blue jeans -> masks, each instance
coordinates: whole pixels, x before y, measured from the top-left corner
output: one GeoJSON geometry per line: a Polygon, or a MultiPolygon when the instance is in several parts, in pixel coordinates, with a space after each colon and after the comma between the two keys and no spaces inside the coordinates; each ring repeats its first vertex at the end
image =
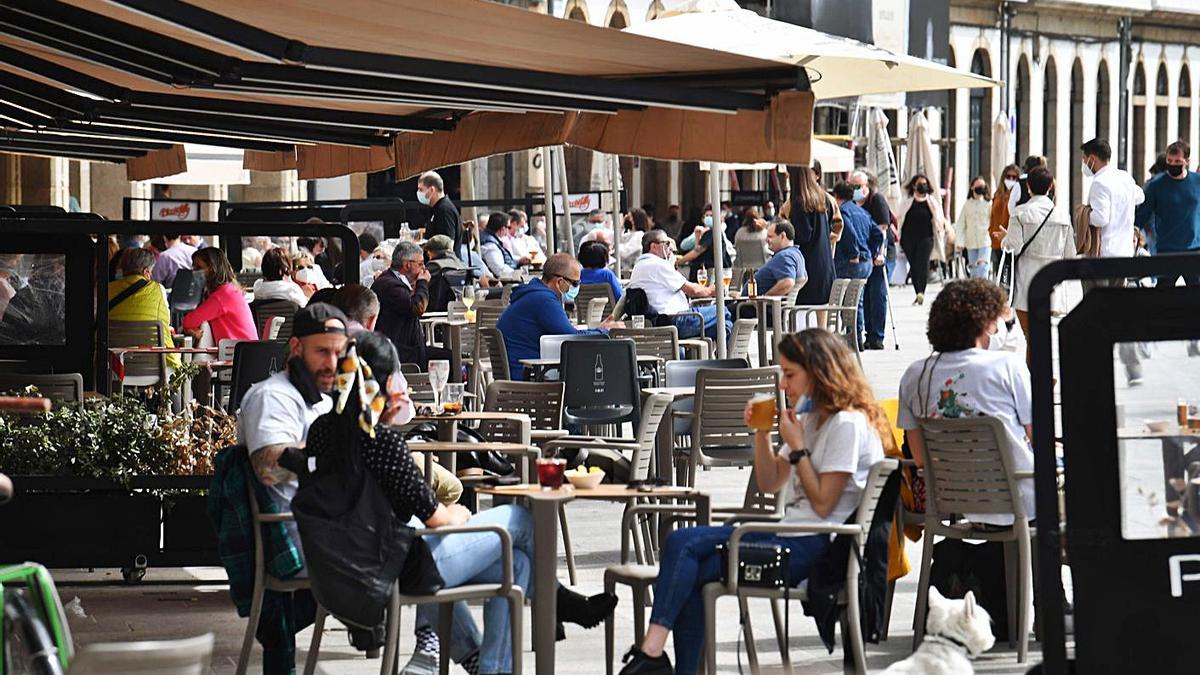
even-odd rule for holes
{"type": "MultiPolygon", "coordinates": [[[[839,263],[835,264],[836,277],[850,279],[868,279],[873,269],[872,263],[868,261],[857,263],[839,263]]],[[[855,333],[855,339],[861,346],[863,332],[865,327],[864,304],[866,294],[865,289],[863,295],[859,300],[855,333]]]]}
{"type": "Polygon", "coordinates": [[[866,341],[883,343],[885,336],[888,296],[888,277],[884,266],[873,266],[864,291],[863,308],[865,315],[866,341]]]}
{"type": "MultiPolygon", "coordinates": [[[[674,317],[673,322],[681,339],[697,337],[701,334],[699,322],[696,317],[691,315],[674,317]]],[[[694,307],[693,311],[699,312],[704,317],[704,330],[705,336],[715,338],[717,322],[717,306],[713,304],[694,307]]],[[[731,333],[732,327],[731,315],[727,307],[725,313],[726,332],[727,336],[731,333]]]]}
{"type": "MultiPolygon", "coordinates": [[[[450,653],[453,661],[459,661],[480,650],[480,673],[507,673],[512,671],[511,629],[507,599],[493,598],[484,604],[484,631],[481,647],[478,630],[465,602],[455,603],[450,653]]],[[[500,540],[494,533],[482,532],[426,537],[438,569],[448,588],[471,583],[500,583],[502,578],[500,540]]],[[[531,595],[533,532],[531,515],[523,507],[509,504],[494,507],[473,516],[468,525],[491,524],[503,526],[511,536],[513,544],[513,581],[531,595]]],[[[417,628],[437,626],[438,605],[421,605],[417,611],[417,628]]]]}
{"type": "MultiPolygon", "coordinates": [[[[698,672],[704,645],[703,585],[721,579],[720,559],[715,546],[728,541],[734,528],[730,526],[683,528],[670,534],[663,550],[650,622],[675,631],[675,672],[679,675],[689,675],[698,672]]],[[[751,533],[741,540],[747,542],[778,543],[791,549],[789,578],[794,585],[807,577],[812,566],[830,543],[826,536],[779,537],[764,533],[751,533]]]]}
{"type": "Polygon", "coordinates": [[[967,271],[970,278],[979,278],[986,279],[990,278],[991,269],[991,251],[990,247],[982,247],[973,249],[966,249],[968,267],[967,271]]]}

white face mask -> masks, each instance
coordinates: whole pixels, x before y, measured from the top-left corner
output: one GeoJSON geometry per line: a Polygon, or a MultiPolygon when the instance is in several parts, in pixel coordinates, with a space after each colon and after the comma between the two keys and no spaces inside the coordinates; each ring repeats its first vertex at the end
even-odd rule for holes
{"type": "Polygon", "coordinates": [[[1085,177],[1093,177],[1094,173],[1086,161],[1082,161],[1081,166],[1082,172],[1085,177]]]}
{"type": "Polygon", "coordinates": [[[1010,191],[1014,190],[1017,186],[1018,181],[1011,179],[1005,179],[1004,183],[1007,190],[1010,191]]]}
{"type": "Polygon", "coordinates": [[[988,351],[1004,351],[1008,335],[1007,324],[1001,320],[997,320],[996,325],[997,329],[996,333],[989,335],[988,351]]]}
{"type": "Polygon", "coordinates": [[[295,277],[296,281],[303,283],[311,283],[312,269],[310,268],[302,268],[296,272],[295,277]]]}
{"type": "Polygon", "coordinates": [[[383,271],[386,267],[388,262],[383,259],[379,258],[372,258],[370,266],[374,272],[379,272],[383,271]]]}

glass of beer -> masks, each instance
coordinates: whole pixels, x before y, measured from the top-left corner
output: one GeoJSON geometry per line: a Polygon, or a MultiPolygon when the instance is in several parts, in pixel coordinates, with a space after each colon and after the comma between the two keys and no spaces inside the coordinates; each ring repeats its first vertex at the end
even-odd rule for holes
{"type": "Polygon", "coordinates": [[[443,412],[446,414],[457,414],[462,412],[464,403],[464,397],[465,383],[449,383],[445,385],[445,399],[443,405],[443,412]]]}
{"type": "Polygon", "coordinates": [[[732,268],[725,268],[722,272],[722,282],[727,294],[731,284],[733,272],[732,268]]]}
{"type": "Polygon", "coordinates": [[[777,414],[776,403],[776,395],[764,392],[754,395],[751,399],[751,411],[750,424],[751,428],[757,431],[768,431],[772,428],[777,414]]]}
{"type": "Polygon", "coordinates": [[[708,273],[706,268],[701,267],[697,269],[696,275],[697,283],[703,286],[707,286],[708,282],[708,273]]]}
{"type": "Polygon", "coordinates": [[[564,481],[565,473],[566,460],[559,458],[539,458],[537,462],[538,481],[544,491],[556,490],[562,487],[564,481]]]}

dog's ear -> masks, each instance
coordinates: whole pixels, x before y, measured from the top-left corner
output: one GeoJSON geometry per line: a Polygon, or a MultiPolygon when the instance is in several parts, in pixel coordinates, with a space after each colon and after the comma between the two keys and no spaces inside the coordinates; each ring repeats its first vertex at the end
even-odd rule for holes
{"type": "Polygon", "coordinates": [[[934,585],[930,585],[929,590],[928,605],[932,607],[942,604],[944,602],[945,598],[934,585]]]}
{"type": "Polygon", "coordinates": [[[973,592],[969,590],[964,597],[964,604],[966,618],[973,618],[976,607],[976,601],[973,592]]]}

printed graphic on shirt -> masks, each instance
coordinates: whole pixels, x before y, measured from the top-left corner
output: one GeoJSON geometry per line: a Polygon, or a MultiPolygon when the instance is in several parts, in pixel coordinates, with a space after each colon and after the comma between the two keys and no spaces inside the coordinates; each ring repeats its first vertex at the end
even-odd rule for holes
{"type": "Polygon", "coordinates": [[[936,412],[933,417],[941,417],[951,419],[979,415],[978,411],[970,405],[968,401],[963,401],[969,397],[968,393],[955,390],[955,385],[965,377],[965,373],[960,373],[955,377],[947,378],[939,392],[936,412]]]}

